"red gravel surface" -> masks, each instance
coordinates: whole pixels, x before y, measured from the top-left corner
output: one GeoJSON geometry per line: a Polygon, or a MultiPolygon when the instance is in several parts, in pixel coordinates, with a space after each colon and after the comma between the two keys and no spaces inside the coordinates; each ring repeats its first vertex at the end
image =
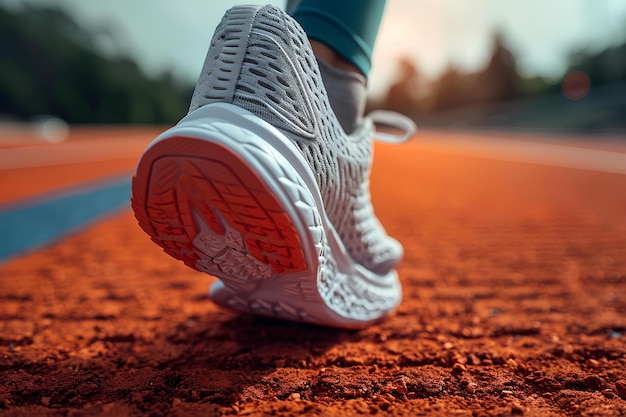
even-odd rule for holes
{"type": "MultiPolygon", "coordinates": [[[[173,415],[177,416],[260,415],[360,415],[551,416],[626,416],[626,176],[461,156],[437,150],[437,140],[445,140],[445,134],[423,134],[424,148],[418,140],[400,147],[377,146],[372,185],[376,208],[387,229],[405,245],[406,256],[399,270],[406,294],[396,315],[362,331],[343,331],[236,314],[219,309],[209,302],[206,289],[213,280],[166,256],[140,231],[128,210],[49,247],[0,265],[0,415],[21,416],[173,415]]],[[[29,192],[12,188],[11,175],[46,177],[50,188],[78,181],[62,166],[0,172],[3,202],[29,192]]],[[[147,136],[129,139],[129,152],[110,161],[110,173],[129,169],[147,136]]],[[[95,176],[107,171],[98,164],[95,176]]]]}

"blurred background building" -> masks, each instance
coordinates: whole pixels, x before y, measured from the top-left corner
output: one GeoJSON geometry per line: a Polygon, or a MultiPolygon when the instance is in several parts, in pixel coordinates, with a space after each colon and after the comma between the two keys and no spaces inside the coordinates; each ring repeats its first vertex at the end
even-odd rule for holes
{"type": "MultiPolygon", "coordinates": [[[[625,132],[626,128],[626,1],[619,0],[389,0],[376,49],[369,107],[394,109],[413,117],[421,126],[524,129],[562,131],[625,132]]],[[[43,114],[54,116],[73,124],[110,123],[173,124],[184,115],[213,30],[227,7],[252,1],[230,1],[186,0],[167,2],[113,0],[101,1],[67,0],[0,0],[0,120],[26,121],[43,114]]],[[[283,7],[283,1],[272,2],[283,7]]]]}

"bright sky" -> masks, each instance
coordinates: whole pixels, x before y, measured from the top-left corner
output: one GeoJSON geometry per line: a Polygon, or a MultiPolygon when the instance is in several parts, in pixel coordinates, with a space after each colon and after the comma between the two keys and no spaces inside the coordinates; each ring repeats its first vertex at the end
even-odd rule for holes
{"type": "MultiPolygon", "coordinates": [[[[426,77],[433,78],[451,64],[468,71],[480,70],[490,55],[494,30],[500,30],[517,58],[520,71],[525,75],[539,75],[556,78],[565,70],[568,54],[584,47],[595,51],[624,41],[626,37],[626,0],[389,0],[375,51],[373,71],[369,80],[373,94],[381,93],[394,77],[397,57],[405,55],[412,58],[426,77]]],[[[1,4],[16,5],[24,3],[54,5],[67,9],[89,28],[99,32],[99,41],[108,49],[134,56],[148,73],[156,74],[170,68],[178,77],[194,82],[200,70],[210,38],[224,11],[235,4],[254,3],[284,5],[285,0],[182,0],[176,1],[134,0],[0,0],[1,4]]]]}

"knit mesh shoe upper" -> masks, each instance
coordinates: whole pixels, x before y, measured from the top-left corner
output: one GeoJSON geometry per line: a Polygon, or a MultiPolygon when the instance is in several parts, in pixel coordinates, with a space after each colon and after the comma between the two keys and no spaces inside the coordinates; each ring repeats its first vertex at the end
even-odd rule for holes
{"type": "Polygon", "coordinates": [[[214,102],[227,102],[247,110],[271,124],[296,143],[315,175],[325,207],[326,213],[353,259],[374,272],[385,273],[394,267],[402,256],[402,248],[398,242],[388,236],[374,214],[369,191],[369,179],[372,156],[373,124],[368,119],[350,135],[345,134],[332,110],[310,44],[302,28],[289,16],[276,7],[239,6],[228,11],[216,30],[191,102],[190,111],[214,102]]]}

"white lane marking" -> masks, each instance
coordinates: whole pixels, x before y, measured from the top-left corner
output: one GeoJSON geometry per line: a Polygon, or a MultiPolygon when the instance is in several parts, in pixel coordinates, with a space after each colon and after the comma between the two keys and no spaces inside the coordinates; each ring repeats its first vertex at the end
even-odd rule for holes
{"type": "MultiPolygon", "coordinates": [[[[573,145],[545,143],[515,139],[494,137],[490,133],[489,137],[478,137],[474,135],[436,134],[429,138],[426,133],[423,141],[418,134],[413,143],[418,147],[429,150],[474,157],[497,160],[526,163],[565,168],[586,170],[619,174],[626,174],[626,152],[598,149],[584,148],[584,142],[578,141],[573,145]]],[[[589,146],[593,146],[593,142],[589,141],[589,146]]]]}
{"type": "Polygon", "coordinates": [[[145,140],[138,140],[133,138],[123,139],[117,138],[115,139],[104,139],[82,140],[74,142],[68,141],[60,144],[50,145],[46,144],[13,148],[0,149],[0,171],[18,169],[40,167],[47,167],[61,165],[76,164],[123,159],[138,158],[149,142],[145,140]]]}

